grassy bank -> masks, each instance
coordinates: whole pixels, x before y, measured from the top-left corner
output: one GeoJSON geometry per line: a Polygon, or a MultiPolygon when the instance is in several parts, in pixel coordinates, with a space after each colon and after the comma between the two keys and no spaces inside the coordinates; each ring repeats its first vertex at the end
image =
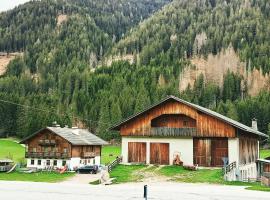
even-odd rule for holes
{"type": "Polygon", "coordinates": [[[237,181],[233,182],[228,182],[224,181],[223,176],[221,169],[202,169],[195,171],[186,170],[182,167],[176,166],[167,166],[161,167],[157,166],[137,165],[117,165],[110,174],[111,178],[115,178],[114,183],[138,182],[143,181],[151,176],[160,180],[172,181],[177,182],[196,183],[219,184],[223,185],[242,186],[246,186],[246,189],[250,190],[254,190],[270,192],[270,187],[261,186],[260,183],[245,183],[237,181]]]}
{"type": "Polygon", "coordinates": [[[15,140],[7,139],[0,139],[0,159],[3,158],[9,158],[15,161],[16,162],[20,162],[23,158],[24,160],[25,149],[22,145],[18,144],[15,140]]]}
{"type": "Polygon", "coordinates": [[[119,146],[105,146],[102,148],[101,157],[101,163],[106,165],[107,164],[111,163],[116,157],[121,155],[121,147],[119,146]]]}
{"type": "Polygon", "coordinates": [[[59,182],[64,180],[75,175],[75,173],[66,173],[62,174],[55,172],[40,172],[28,174],[26,173],[14,172],[9,174],[5,173],[0,173],[0,180],[13,181],[22,181],[41,182],[51,182],[51,183],[55,182],[59,182]]]}
{"type": "Polygon", "coordinates": [[[146,167],[143,165],[117,165],[110,174],[111,179],[112,178],[115,178],[115,183],[135,182],[136,182],[140,181],[143,177],[137,174],[134,173],[138,171],[139,170],[141,170],[146,167]]]}
{"type": "Polygon", "coordinates": [[[261,149],[260,152],[260,158],[263,158],[270,157],[270,149],[261,149]]]}
{"type": "Polygon", "coordinates": [[[192,171],[184,169],[183,167],[175,166],[165,166],[156,172],[159,174],[168,177],[173,181],[181,182],[196,183],[211,183],[220,184],[224,183],[221,169],[201,169],[196,171],[192,171]]]}

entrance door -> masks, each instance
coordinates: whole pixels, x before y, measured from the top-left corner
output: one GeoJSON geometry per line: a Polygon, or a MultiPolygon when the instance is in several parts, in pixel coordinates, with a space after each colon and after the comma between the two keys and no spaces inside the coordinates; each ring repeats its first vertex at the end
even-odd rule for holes
{"type": "Polygon", "coordinates": [[[228,157],[228,139],[226,138],[194,138],[193,141],[193,149],[194,159],[193,157],[194,164],[198,164],[199,166],[212,167],[219,167],[223,166],[223,162],[222,158],[225,157],[229,158],[228,157]]]}
{"type": "Polygon", "coordinates": [[[169,143],[150,143],[150,164],[154,164],[167,165],[169,164],[169,143]]]}
{"type": "Polygon", "coordinates": [[[131,163],[146,163],[146,143],[142,142],[128,142],[128,162],[131,163]]]}

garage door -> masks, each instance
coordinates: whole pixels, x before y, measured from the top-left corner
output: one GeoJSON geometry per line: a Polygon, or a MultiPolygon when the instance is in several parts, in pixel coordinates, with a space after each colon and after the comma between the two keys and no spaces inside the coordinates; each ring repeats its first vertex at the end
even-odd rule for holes
{"type": "Polygon", "coordinates": [[[194,138],[193,141],[193,145],[194,151],[193,149],[194,157],[194,165],[198,164],[200,166],[204,166],[208,167],[212,166],[219,167],[223,166],[223,158],[228,158],[228,139],[226,138],[194,138]]]}
{"type": "Polygon", "coordinates": [[[155,164],[168,165],[169,163],[169,143],[150,143],[150,162],[151,164],[155,164]]]}
{"type": "Polygon", "coordinates": [[[146,163],[146,143],[140,142],[129,142],[128,145],[128,162],[131,163],[146,163]]]}

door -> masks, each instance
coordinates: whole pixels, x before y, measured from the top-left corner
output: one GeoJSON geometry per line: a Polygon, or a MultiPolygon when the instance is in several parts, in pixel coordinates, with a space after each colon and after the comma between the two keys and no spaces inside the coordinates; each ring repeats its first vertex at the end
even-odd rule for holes
{"type": "Polygon", "coordinates": [[[194,157],[193,159],[194,165],[205,166],[210,166],[211,164],[211,140],[209,139],[202,139],[194,138],[193,141],[193,153],[194,157]]]}
{"type": "Polygon", "coordinates": [[[193,141],[193,151],[194,159],[193,157],[194,165],[198,164],[199,166],[212,167],[219,167],[223,166],[223,159],[224,157],[228,158],[228,139],[226,138],[194,138],[193,141]]]}
{"type": "Polygon", "coordinates": [[[169,164],[169,143],[150,143],[150,164],[154,164],[167,165],[169,164]]]}
{"type": "Polygon", "coordinates": [[[142,142],[128,142],[128,162],[131,163],[146,163],[146,143],[142,142]]]}
{"type": "Polygon", "coordinates": [[[211,151],[213,152],[211,153],[212,155],[211,165],[214,166],[219,167],[223,167],[224,165],[223,157],[224,158],[228,158],[228,139],[226,138],[216,138],[218,139],[214,139],[211,141],[212,145],[211,144],[212,148],[211,151]]]}

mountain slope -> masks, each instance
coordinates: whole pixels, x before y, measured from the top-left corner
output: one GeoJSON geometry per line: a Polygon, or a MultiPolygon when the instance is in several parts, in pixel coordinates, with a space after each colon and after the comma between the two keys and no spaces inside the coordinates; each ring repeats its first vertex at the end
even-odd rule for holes
{"type": "Polygon", "coordinates": [[[243,69],[256,68],[261,69],[265,74],[268,70],[269,41],[269,15],[267,11],[269,4],[267,0],[246,0],[242,3],[235,0],[176,0],[171,3],[167,0],[76,0],[49,0],[47,1],[33,1],[8,12],[0,14],[0,51],[23,51],[23,56],[17,57],[10,61],[6,73],[0,77],[0,135],[14,135],[20,137],[26,136],[56,120],[61,125],[76,125],[86,127],[106,139],[119,138],[119,135],[107,130],[112,124],[171,94],[212,109],[248,125],[253,117],[258,118],[258,126],[261,131],[267,132],[270,119],[270,92],[264,91],[254,97],[250,97],[242,75],[236,71],[226,71],[238,67],[238,62],[243,69]],[[219,70],[223,72],[217,75],[223,79],[219,84],[207,81],[209,69],[212,76],[216,76],[215,65],[225,57],[231,59],[233,66],[219,64],[219,70]],[[191,84],[179,94],[179,87],[182,83],[178,76],[183,76],[188,68],[197,73],[191,84]],[[122,60],[121,56],[133,60],[134,64],[126,62],[112,62],[110,66],[106,66],[106,60],[122,60]],[[206,75],[201,75],[197,69],[203,69],[206,75]],[[232,54],[226,55],[227,49],[232,49],[232,54]]]}
{"type": "Polygon", "coordinates": [[[140,64],[157,64],[161,63],[165,65],[177,64],[180,59],[191,58],[198,55],[206,56],[210,53],[215,55],[225,49],[232,45],[235,51],[237,52],[241,59],[253,68],[261,69],[264,73],[269,72],[270,68],[269,55],[270,38],[269,31],[270,15],[268,11],[270,4],[268,0],[258,0],[254,1],[250,0],[241,1],[233,0],[192,0],[188,1],[184,0],[178,0],[166,6],[161,10],[140,24],[138,28],[134,29],[122,40],[115,46],[112,52],[113,55],[119,55],[132,54],[140,64]]]}

